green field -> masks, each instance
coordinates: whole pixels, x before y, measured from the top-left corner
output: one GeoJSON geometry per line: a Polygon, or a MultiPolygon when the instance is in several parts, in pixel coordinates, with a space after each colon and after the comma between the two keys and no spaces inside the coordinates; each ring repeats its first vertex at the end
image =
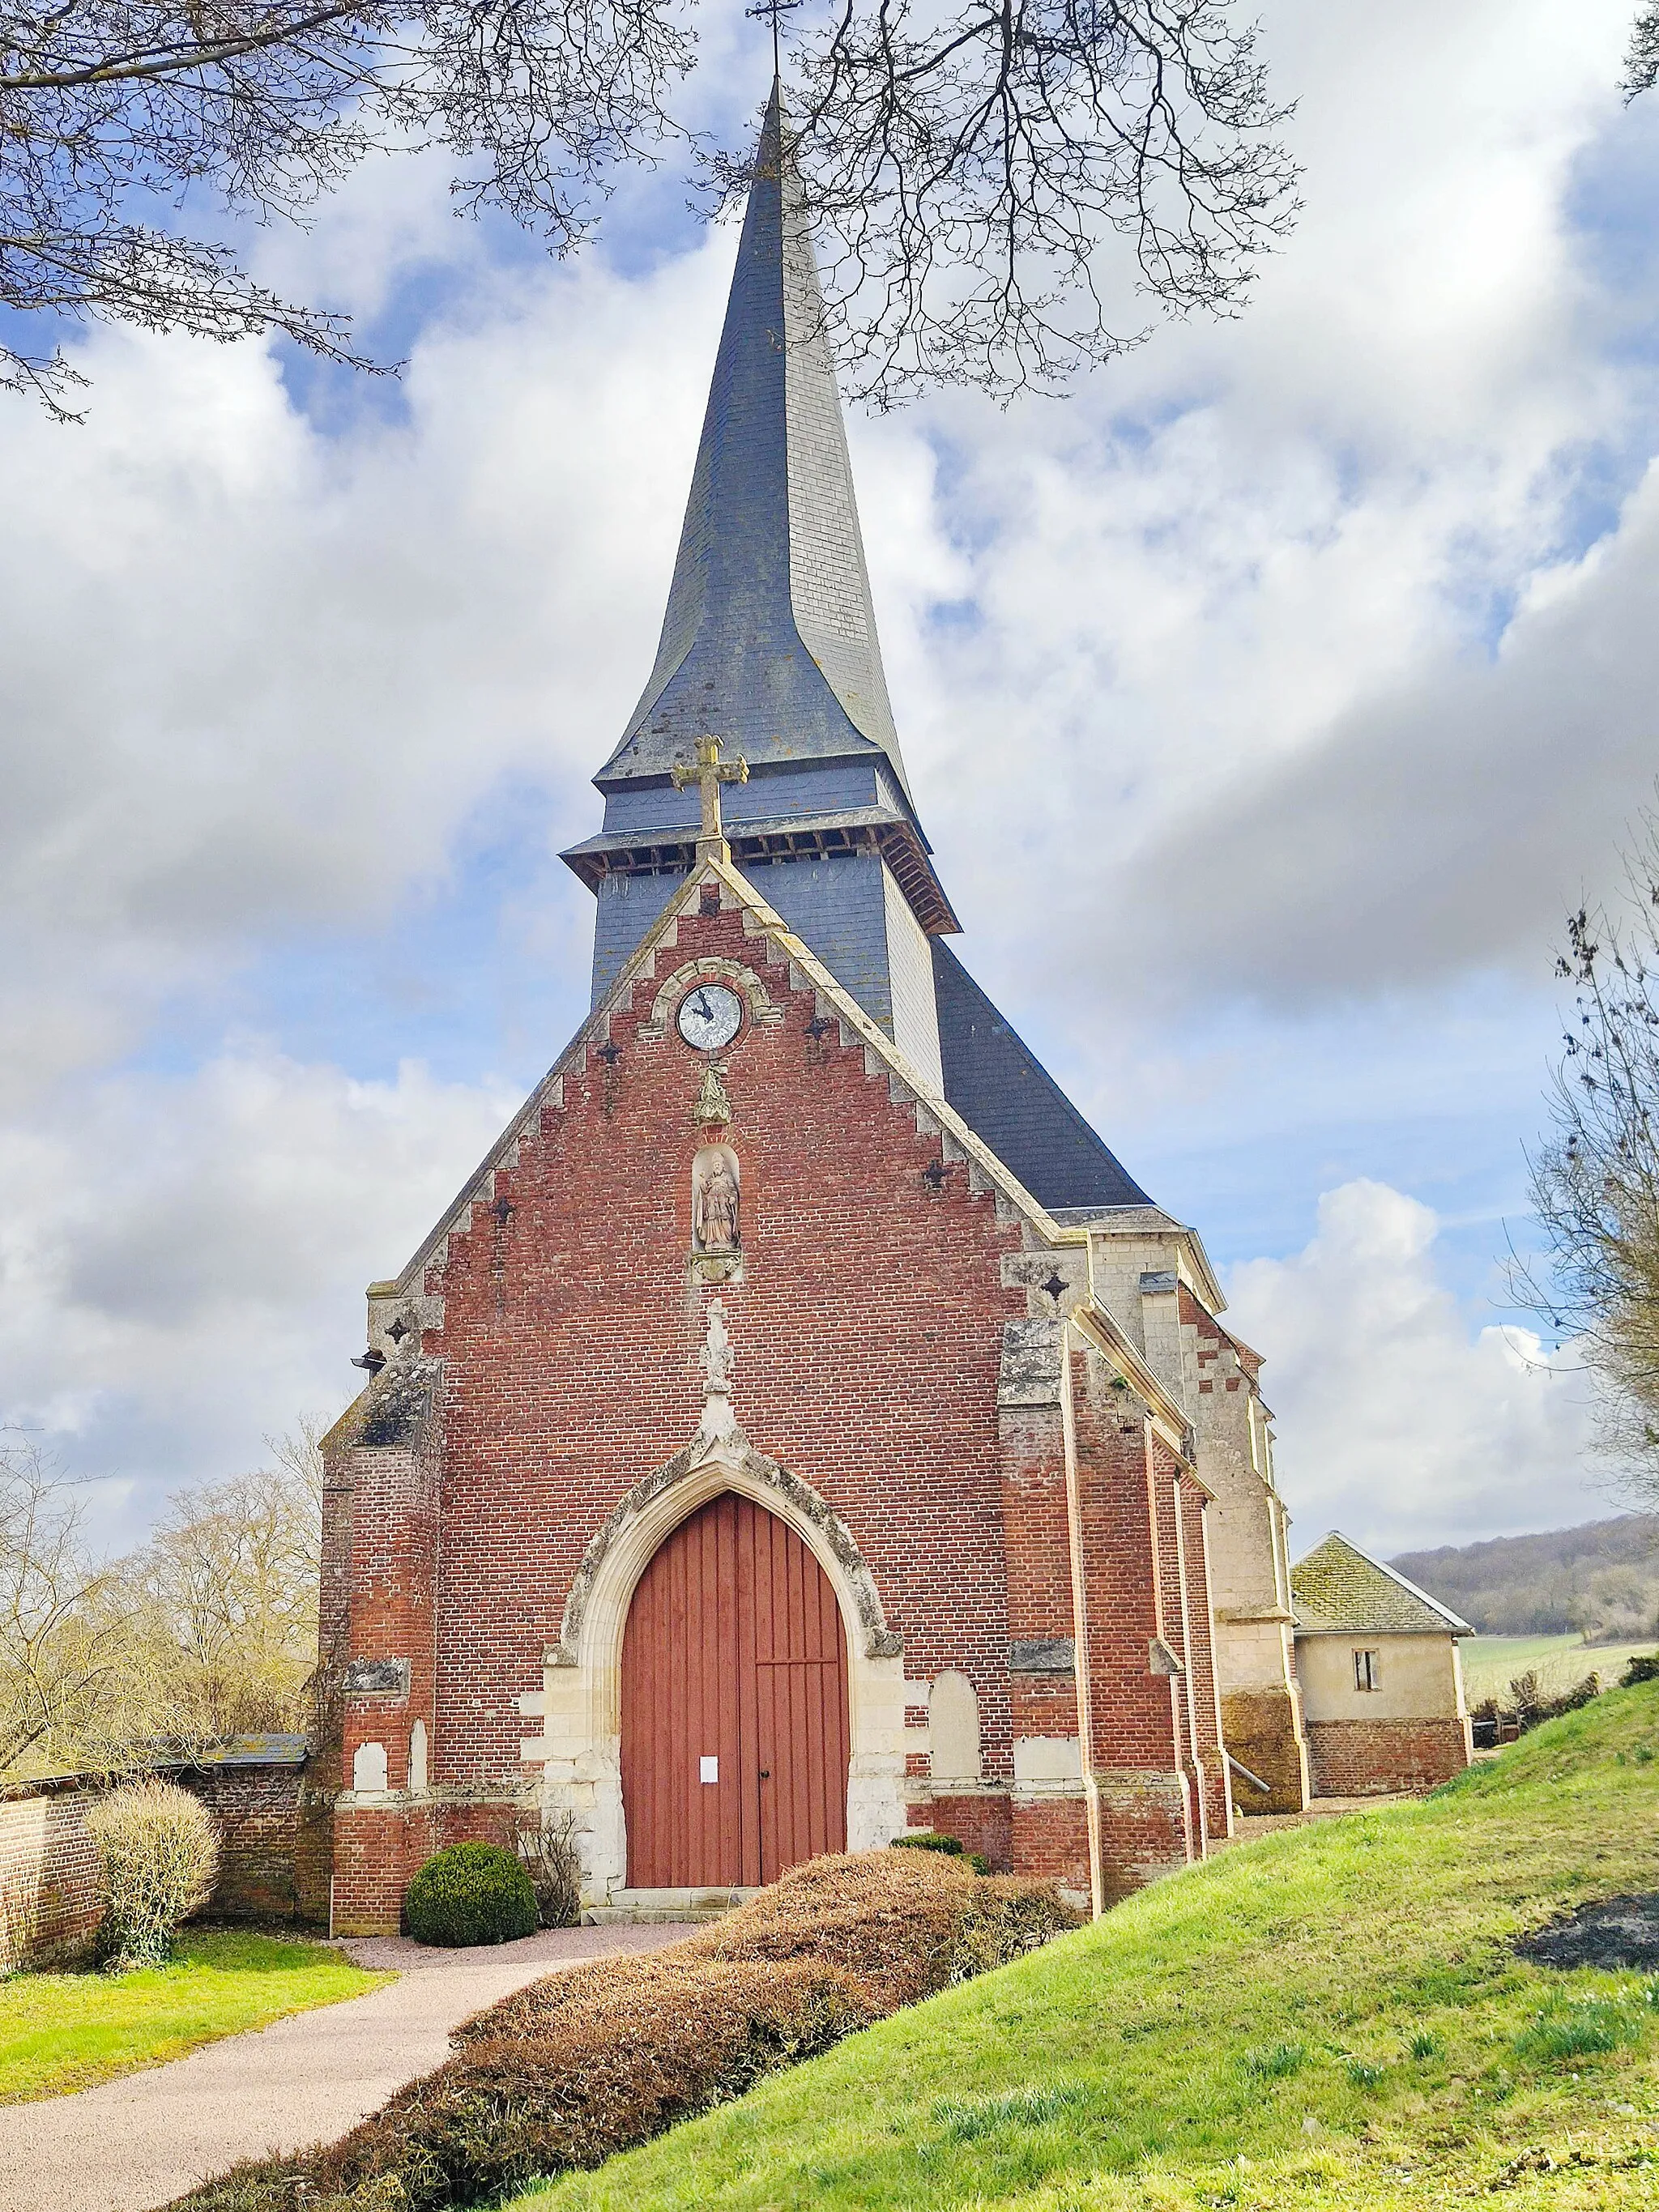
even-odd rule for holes
{"type": "Polygon", "coordinates": [[[1521,1638],[1478,1637],[1462,1640],[1461,1648],[1468,1697],[1471,1705],[1490,1696],[1503,1697],[1513,1678],[1528,1669],[1536,1671],[1547,1692],[1558,1692],[1573,1686],[1591,1672],[1598,1674],[1603,1688],[1617,1684],[1631,1656],[1654,1652],[1654,1639],[1631,1644],[1586,1646],[1577,1634],[1521,1638]]]}
{"type": "Polygon", "coordinates": [[[21,1973],[0,1981],[0,2105],[57,2095],[179,2056],[221,2037],[261,2027],[282,2016],[363,1994],[392,1977],[363,1972],[329,1946],[229,1930],[185,1931],[176,1959],[167,1966],[125,1973],[21,1973]]]}
{"type": "Polygon", "coordinates": [[[519,2200],[517,2212],[649,2212],[649,2208],[744,2207],[750,2212],[1195,2212],[1217,2206],[1291,2212],[1413,2212],[1464,2199],[1558,2212],[1634,2212],[1659,2200],[1659,1976],[1536,1968],[1513,1955],[1513,1938],[1589,1899],[1659,1887],[1659,1684],[1618,1692],[1538,1731],[1431,1798],[1276,1832],[1141,1893],[1093,1927],[897,2016],[636,2151],[519,2200]]]}

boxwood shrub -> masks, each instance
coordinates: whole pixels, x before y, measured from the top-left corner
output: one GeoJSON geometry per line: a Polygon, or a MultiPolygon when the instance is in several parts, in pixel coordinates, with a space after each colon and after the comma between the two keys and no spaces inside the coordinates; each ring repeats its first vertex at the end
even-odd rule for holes
{"type": "Polygon", "coordinates": [[[504,1849],[481,1842],[465,1842],[441,1849],[424,1863],[409,1884],[404,1905],[407,1934],[420,1943],[452,1948],[501,1943],[535,1933],[541,1923],[538,1901],[531,1878],[518,1856],[504,1849]]]}
{"type": "Polygon", "coordinates": [[[933,1831],[912,1831],[893,1838],[890,1848],[921,1850],[963,1859],[980,1875],[990,1872],[989,1862],[981,1854],[969,1851],[959,1838],[948,1833],[933,1831]]]}

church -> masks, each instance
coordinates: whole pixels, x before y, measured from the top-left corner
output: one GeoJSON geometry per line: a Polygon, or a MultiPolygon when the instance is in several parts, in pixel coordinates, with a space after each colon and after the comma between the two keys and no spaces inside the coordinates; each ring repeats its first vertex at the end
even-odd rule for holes
{"type": "Polygon", "coordinates": [[[332,1922],[340,1933],[395,1930],[410,1875],[441,1844],[555,1826],[578,1846],[587,1915],[649,1918],[708,1906],[821,1852],[880,1846],[910,1830],[946,1831],[998,1868],[1051,1877],[1095,1911],[1229,1835],[1236,1804],[1299,1809],[1308,1795],[1285,1534],[1256,1353],[1233,1335],[1200,1237],[1149,1197],[1049,1077],[951,947],[959,927],[926,835],[887,693],[819,285],[775,88],[762,132],[657,657],[635,713],[597,777],[603,823],[563,856],[596,900],[592,1013],[401,1273],[369,1287],[367,1385],[326,1440],[319,1768],[332,1829],[332,1922]]]}

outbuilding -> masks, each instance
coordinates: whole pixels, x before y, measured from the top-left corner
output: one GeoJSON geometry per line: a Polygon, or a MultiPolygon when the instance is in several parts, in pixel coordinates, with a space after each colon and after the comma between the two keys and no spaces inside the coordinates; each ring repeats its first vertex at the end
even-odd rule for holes
{"type": "Polygon", "coordinates": [[[1291,1571],[1296,1659],[1315,1796],[1345,1796],[1425,1789],[1445,1781],[1470,1764],[1471,1733],[1458,1644],[1474,1630],[1449,1607],[1335,1531],[1291,1571]]]}

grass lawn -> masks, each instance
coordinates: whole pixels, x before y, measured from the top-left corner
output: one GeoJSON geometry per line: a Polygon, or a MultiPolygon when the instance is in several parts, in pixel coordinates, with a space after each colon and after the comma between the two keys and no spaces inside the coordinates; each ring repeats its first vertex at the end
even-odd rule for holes
{"type": "Polygon", "coordinates": [[[1468,1699],[1473,1705],[1490,1695],[1502,1696],[1513,1678],[1528,1669],[1535,1670],[1546,1692],[1559,1692],[1576,1684],[1591,1671],[1598,1674],[1604,1689],[1618,1682],[1631,1656],[1655,1652],[1655,1638],[1629,1644],[1586,1646],[1577,1635],[1570,1634],[1507,1638],[1484,1635],[1462,1640],[1461,1650],[1468,1699]]]}
{"type": "Polygon", "coordinates": [[[746,2207],[752,2211],[1193,2212],[1220,2206],[1286,2212],[1419,2212],[1467,2197],[1530,2212],[1644,2212],[1659,2202],[1659,1978],[1631,1972],[1552,1972],[1516,1960],[1511,1940],[1589,1899],[1659,1888],[1659,1684],[1618,1692],[1540,1730],[1431,1799],[1274,1833],[1143,1892],[1094,1926],[889,2021],[635,2152],[518,2200],[517,2212],[649,2212],[649,2208],[746,2207]]]}
{"type": "Polygon", "coordinates": [[[94,1972],[19,1974],[0,1982],[0,2105],[56,2095],[179,2057],[204,2044],[303,2010],[361,1995],[392,1978],[364,1972],[326,1945],[231,1930],[185,1930],[177,1956],[167,1966],[112,1976],[94,1972]]]}

